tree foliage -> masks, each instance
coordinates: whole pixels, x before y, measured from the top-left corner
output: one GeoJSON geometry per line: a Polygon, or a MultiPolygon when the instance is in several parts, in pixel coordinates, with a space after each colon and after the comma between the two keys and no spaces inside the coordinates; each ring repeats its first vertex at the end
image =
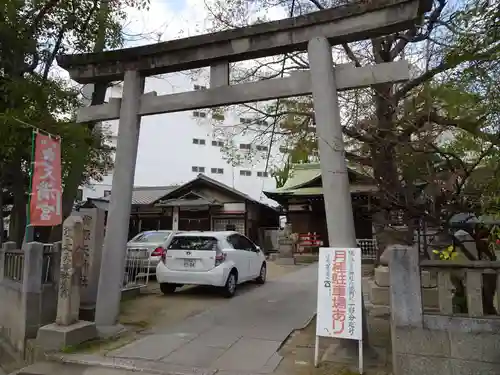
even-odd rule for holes
{"type": "MultiPolygon", "coordinates": [[[[401,84],[381,84],[368,89],[340,93],[340,99],[343,130],[347,147],[347,158],[370,169],[379,188],[378,203],[374,217],[379,234],[392,223],[392,211],[404,211],[404,220],[409,229],[405,238],[379,238],[382,250],[387,242],[404,241],[413,237],[415,218],[422,218],[432,225],[442,225],[452,213],[467,209],[480,209],[478,193],[486,190],[496,195],[498,146],[500,138],[498,115],[498,69],[500,44],[498,40],[500,24],[498,1],[466,1],[458,3],[435,0],[433,8],[420,25],[406,31],[378,38],[333,47],[334,60],[338,63],[348,62],[359,66],[395,61],[405,57],[411,64],[411,80],[401,84]],[[496,176],[486,181],[478,177],[482,175],[496,176]]],[[[304,161],[317,152],[314,129],[314,113],[310,97],[276,101],[274,105],[251,106],[260,117],[276,122],[279,126],[254,129],[268,134],[268,140],[284,142],[291,154],[284,159],[289,161],[295,157],[304,161]]],[[[322,0],[286,0],[278,2],[263,0],[244,2],[237,0],[219,0],[212,6],[211,13],[214,24],[218,29],[244,25],[248,20],[260,22],[262,18],[248,16],[252,14],[264,15],[280,10],[289,15],[298,15],[343,4],[348,1],[322,0]]],[[[276,57],[273,61],[258,62],[250,68],[238,66],[235,79],[245,80],[273,78],[292,70],[308,69],[307,54],[294,53],[276,57]]]]}
{"type": "Polygon", "coordinates": [[[125,6],[147,7],[147,1],[141,0],[117,1],[81,0],[77,1],[45,0],[36,1],[18,0],[7,0],[0,7],[0,189],[3,199],[2,205],[12,202],[10,238],[19,243],[23,238],[29,186],[29,172],[31,160],[31,143],[33,126],[62,138],[63,182],[65,201],[73,203],[77,186],[90,180],[100,180],[112,165],[112,148],[105,143],[107,135],[100,127],[86,126],[74,123],[76,109],[82,105],[80,91],[73,86],[55,63],[55,57],[61,53],[92,52],[100,43],[100,49],[120,47],[123,43],[122,24],[126,15],[125,6]]]}

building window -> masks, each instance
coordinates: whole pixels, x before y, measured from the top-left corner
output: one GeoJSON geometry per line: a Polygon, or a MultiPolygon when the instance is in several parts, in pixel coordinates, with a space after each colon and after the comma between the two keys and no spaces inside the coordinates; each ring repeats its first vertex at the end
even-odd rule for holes
{"type": "Polygon", "coordinates": [[[201,85],[196,85],[195,83],[194,88],[194,90],[197,91],[206,90],[207,88],[207,86],[201,85]]]}
{"type": "Polygon", "coordinates": [[[240,173],[241,176],[251,176],[251,174],[252,174],[250,170],[241,170],[240,173]]]}
{"type": "Polygon", "coordinates": [[[194,117],[201,118],[206,118],[207,114],[205,112],[201,111],[194,111],[193,114],[194,117]]]}
{"type": "Polygon", "coordinates": [[[205,167],[197,166],[192,166],[192,172],[203,173],[205,172],[205,167]]]}
{"type": "Polygon", "coordinates": [[[201,139],[193,138],[193,144],[203,145],[207,144],[206,143],[205,139],[201,139]]]}
{"type": "Polygon", "coordinates": [[[212,146],[221,147],[223,147],[224,143],[222,142],[224,141],[212,140],[212,146]]]}
{"type": "Polygon", "coordinates": [[[240,149],[245,150],[251,150],[251,144],[240,144],[240,149]]]}
{"type": "Polygon", "coordinates": [[[257,151],[268,151],[268,147],[263,145],[257,145],[256,147],[257,151]]]}
{"type": "Polygon", "coordinates": [[[214,174],[223,174],[223,169],[221,168],[211,168],[211,173],[214,174]]]}
{"type": "Polygon", "coordinates": [[[225,118],[224,114],[218,113],[213,113],[212,115],[212,119],[219,121],[223,121],[225,118]]]}
{"type": "Polygon", "coordinates": [[[75,200],[79,202],[83,201],[83,189],[78,189],[77,192],[75,200]]]}
{"type": "Polygon", "coordinates": [[[240,119],[240,123],[243,124],[251,124],[253,122],[252,119],[246,118],[241,117],[240,119]]]}
{"type": "Polygon", "coordinates": [[[279,146],[279,151],[282,153],[288,153],[289,151],[287,147],[283,146],[281,146],[280,148],[279,146]]]}
{"type": "Polygon", "coordinates": [[[108,197],[111,196],[111,190],[104,190],[104,197],[108,197]]]}
{"type": "Polygon", "coordinates": [[[260,177],[268,177],[268,172],[263,172],[265,171],[259,172],[261,171],[257,172],[257,176],[260,177]]]}

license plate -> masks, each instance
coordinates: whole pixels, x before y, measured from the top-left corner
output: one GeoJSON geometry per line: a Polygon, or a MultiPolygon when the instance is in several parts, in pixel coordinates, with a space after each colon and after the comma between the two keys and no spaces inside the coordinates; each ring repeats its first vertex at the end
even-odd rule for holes
{"type": "Polygon", "coordinates": [[[194,268],[196,265],[196,261],[194,260],[184,260],[184,267],[187,268],[194,268]]]}
{"type": "Polygon", "coordinates": [[[136,250],[134,249],[129,251],[129,256],[132,258],[146,258],[147,256],[147,251],[145,250],[136,250]]]}

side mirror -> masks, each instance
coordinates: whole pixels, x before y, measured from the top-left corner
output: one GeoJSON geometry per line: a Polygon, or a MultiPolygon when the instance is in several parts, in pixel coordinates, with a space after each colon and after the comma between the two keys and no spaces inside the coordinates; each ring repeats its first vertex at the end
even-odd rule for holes
{"type": "Polygon", "coordinates": [[[256,252],[262,251],[260,247],[260,246],[255,245],[257,246],[255,246],[256,252]]]}

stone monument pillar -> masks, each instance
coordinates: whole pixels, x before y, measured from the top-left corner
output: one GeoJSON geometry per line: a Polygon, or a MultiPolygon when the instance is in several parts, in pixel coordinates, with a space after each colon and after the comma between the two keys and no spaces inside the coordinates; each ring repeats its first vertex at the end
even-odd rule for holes
{"type": "Polygon", "coordinates": [[[81,272],[84,261],[84,244],[83,221],[80,216],[71,216],[64,220],[58,294],[56,322],[40,328],[38,332],[37,339],[40,347],[42,347],[46,350],[59,350],[68,346],[74,346],[94,338],[98,335],[94,323],[79,320],[81,277],[81,272]]]}
{"type": "Polygon", "coordinates": [[[83,264],[81,272],[81,287],[80,318],[84,320],[93,321],[95,316],[95,308],[97,297],[98,286],[104,237],[105,221],[105,211],[98,208],[83,208],[77,213],[82,217],[83,225],[83,264]]]}

